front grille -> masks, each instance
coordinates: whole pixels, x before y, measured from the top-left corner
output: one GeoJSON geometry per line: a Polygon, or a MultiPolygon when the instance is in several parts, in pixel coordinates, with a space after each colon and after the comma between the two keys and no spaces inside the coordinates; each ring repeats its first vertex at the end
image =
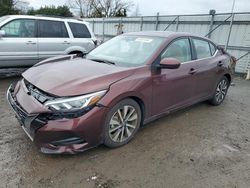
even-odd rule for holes
{"type": "Polygon", "coordinates": [[[79,144],[83,144],[87,142],[82,139],[83,138],[77,137],[71,137],[69,138],[63,139],[61,140],[53,141],[51,144],[55,146],[63,146],[68,145],[79,144]]]}
{"type": "Polygon", "coordinates": [[[30,95],[31,95],[37,100],[41,103],[44,104],[46,101],[55,99],[55,97],[50,95],[36,87],[30,83],[26,80],[24,80],[25,85],[28,90],[30,95]]]}
{"type": "Polygon", "coordinates": [[[19,121],[21,125],[25,127],[31,137],[33,138],[36,131],[46,124],[48,122],[36,117],[39,115],[37,114],[28,114],[20,105],[12,94],[14,90],[11,86],[7,93],[7,98],[16,115],[16,116],[19,121]]]}

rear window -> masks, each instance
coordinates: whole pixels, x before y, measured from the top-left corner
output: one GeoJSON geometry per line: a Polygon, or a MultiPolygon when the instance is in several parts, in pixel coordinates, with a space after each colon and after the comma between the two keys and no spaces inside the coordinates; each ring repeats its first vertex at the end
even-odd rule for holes
{"type": "Polygon", "coordinates": [[[206,57],[211,57],[210,47],[208,42],[203,40],[195,39],[193,39],[194,45],[196,50],[197,58],[197,59],[208,58],[206,57]]]}
{"type": "Polygon", "coordinates": [[[39,37],[42,38],[68,38],[68,33],[64,23],[65,22],[57,21],[43,20],[39,20],[38,24],[39,30],[39,37]]]}
{"type": "Polygon", "coordinates": [[[78,23],[68,22],[68,23],[73,34],[74,38],[91,38],[91,34],[89,32],[88,27],[87,29],[86,25],[78,23]]]}

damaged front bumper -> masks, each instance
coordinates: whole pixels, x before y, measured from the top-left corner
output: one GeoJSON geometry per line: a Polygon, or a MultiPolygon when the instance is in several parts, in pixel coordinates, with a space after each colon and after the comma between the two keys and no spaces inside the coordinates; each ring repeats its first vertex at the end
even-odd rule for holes
{"type": "Polygon", "coordinates": [[[12,108],[15,114],[15,115],[19,122],[21,126],[25,132],[32,141],[34,141],[35,133],[37,130],[46,124],[47,123],[43,121],[38,118],[38,115],[40,114],[29,114],[18,104],[17,100],[13,96],[14,88],[12,84],[8,89],[7,92],[7,100],[12,108]]]}
{"type": "Polygon", "coordinates": [[[71,154],[84,151],[88,149],[96,146],[102,143],[103,121],[104,120],[107,108],[103,107],[93,107],[89,112],[79,113],[79,117],[72,117],[68,115],[64,116],[63,114],[54,114],[41,108],[42,104],[29,94],[23,80],[19,84],[20,89],[15,92],[16,86],[12,85],[9,88],[7,92],[7,99],[15,114],[21,126],[30,139],[39,147],[42,153],[53,154],[60,154],[64,153],[71,154]],[[42,112],[40,112],[36,109],[42,109],[42,112]]]}

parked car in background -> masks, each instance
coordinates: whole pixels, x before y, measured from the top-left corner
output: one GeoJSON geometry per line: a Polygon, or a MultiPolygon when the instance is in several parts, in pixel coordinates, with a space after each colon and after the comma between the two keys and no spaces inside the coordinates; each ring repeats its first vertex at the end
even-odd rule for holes
{"type": "Polygon", "coordinates": [[[95,48],[97,41],[87,22],[75,19],[68,19],[39,16],[33,16],[13,15],[11,16],[5,16],[0,18],[0,68],[7,67],[17,67],[30,66],[50,57],[68,54],[76,54],[80,57],[95,48]]]}
{"type": "Polygon", "coordinates": [[[230,64],[230,55],[222,52],[211,40],[186,33],[164,32],[140,32],[124,34],[116,37],[99,46],[86,55],[86,59],[69,56],[53,58],[37,64],[22,74],[23,78],[17,83],[9,87],[7,97],[22,127],[27,134],[38,146],[43,153],[71,153],[80,152],[103,143],[107,146],[113,148],[121,146],[129,142],[136,134],[140,126],[172,112],[189,106],[202,101],[208,101],[213,105],[220,105],[225,98],[231,81],[230,64]]]}

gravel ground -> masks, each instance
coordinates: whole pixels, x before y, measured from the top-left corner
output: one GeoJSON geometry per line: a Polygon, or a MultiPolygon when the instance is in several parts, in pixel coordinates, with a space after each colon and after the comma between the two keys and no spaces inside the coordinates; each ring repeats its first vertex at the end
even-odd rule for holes
{"type": "Polygon", "coordinates": [[[111,188],[120,187],[124,188],[145,187],[185,187],[199,188],[203,187],[250,188],[250,82],[239,78],[235,78],[235,86],[230,88],[227,98],[221,106],[215,107],[202,103],[160,119],[149,124],[141,129],[134,140],[124,147],[112,150],[101,146],[78,155],[44,155],[33,145],[18,124],[5,99],[5,93],[9,84],[18,78],[0,79],[0,183],[0,187],[68,187],[94,188],[100,187],[111,188]]]}
{"type": "Polygon", "coordinates": [[[28,68],[6,68],[4,69],[0,69],[0,79],[8,77],[19,76],[20,76],[22,72],[23,72],[28,68]]]}

